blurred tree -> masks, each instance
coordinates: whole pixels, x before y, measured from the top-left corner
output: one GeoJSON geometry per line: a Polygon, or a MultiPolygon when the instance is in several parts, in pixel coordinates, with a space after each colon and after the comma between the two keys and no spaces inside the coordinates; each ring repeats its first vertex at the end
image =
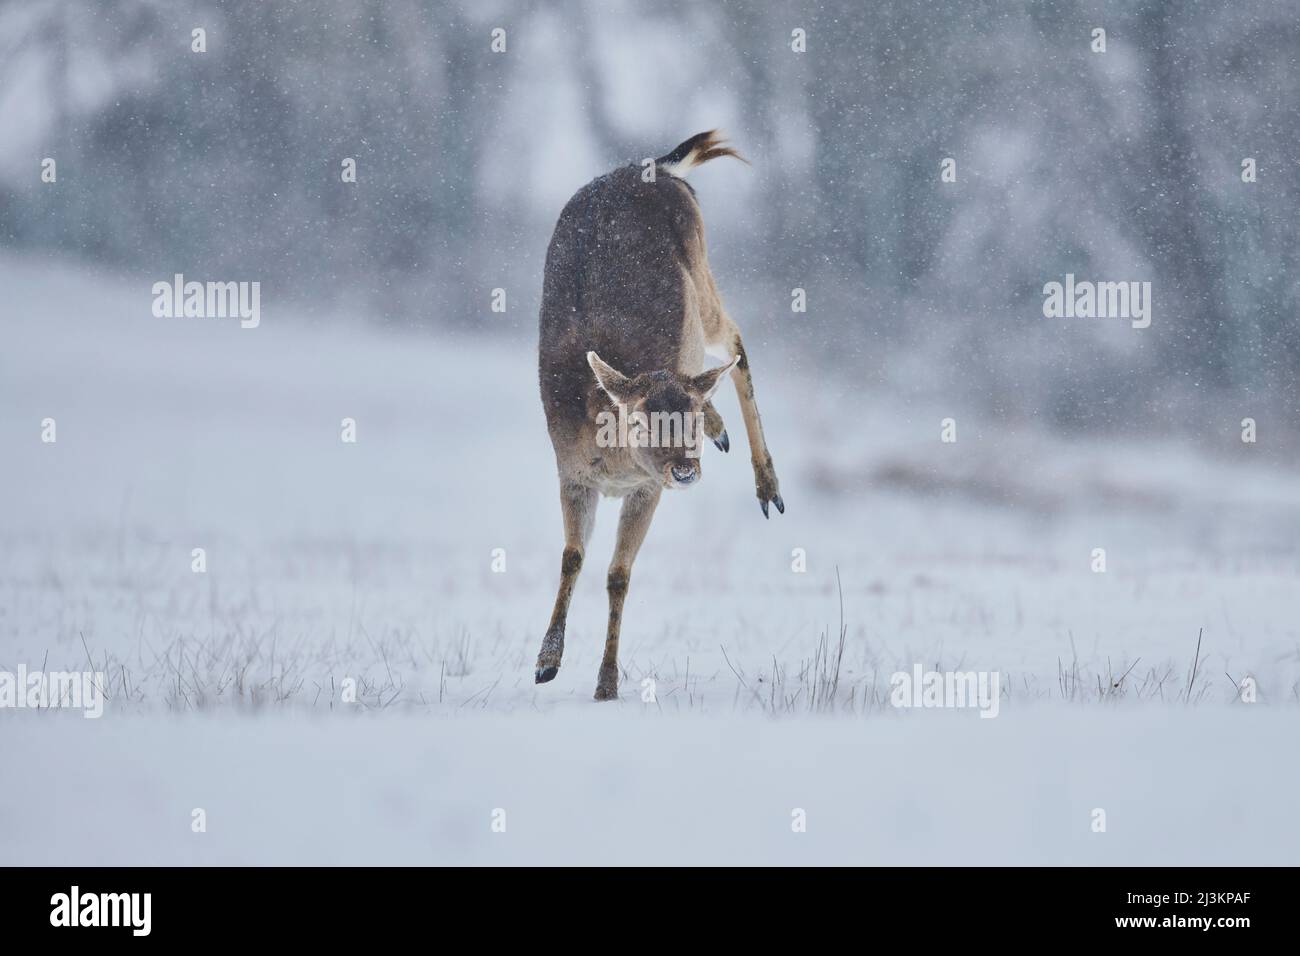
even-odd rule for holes
{"type": "Polygon", "coordinates": [[[490,287],[533,288],[555,210],[511,182],[543,129],[579,130],[608,163],[634,159],[639,121],[613,96],[641,39],[635,30],[604,30],[604,18],[649,17],[693,52],[674,67],[699,103],[725,103],[743,116],[764,200],[754,209],[709,208],[710,229],[755,224],[736,263],[743,288],[815,286],[816,314],[804,327],[809,347],[848,362],[893,338],[933,352],[935,373],[1002,404],[1007,380],[1036,382],[1023,404],[1051,408],[1064,423],[1085,424],[1089,410],[1137,398],[1152,379],[1207,390],[1236,388],[1294,398],[1300,365],[1300,241],[1293,145],[1300,130],[1300,26],[1290,11],[1261,0],[1229,5],[978,0],[955,6],[816,0],[801,5],[660,3],[651,11],[578,0],[510,8],[511,53],[489,52],[490,16],[473,0],[357,0],[347,3],[180,0],[49,0],[0,7],[0,68],[7,89],[41,88],[46,133],[37,148],[59,154],[60,189],[39,190],[28,153],[0,156],[23,175],[0,181],[0,242],[70,252],[152,274],[264,275],[289,292],[368,297],[367,312],[440,323],[477,322],[490,287]],[[1044,325],[1039,289],[1067,271],[1118,280],[1151,277],[1156,283],[1156,324],[1128,348],[1103,347],[1088,328],[1044,325]],[[508,106],[538,74],[519,65],[556,64],[539,100],[554,108],[502,129],[508,106]],[[537,45],[557,12],[564,55],[547,60],[537,45]],[[1105,23],[1112,45],[1103,58],[1088,51],[1089,28],[1105,23]],[[1240,183],[1239,162],[1253,152],[1261,163],[1258,183],[1240,183]],[[190,29],[208,29],[208,53],[190,52],[190,29]],[[954,157],[958,183],[940,183],[939,162],[954,157]],[[357,183],[340,183],[342,158],[357,160],[357,183]],[[790,50],[793,28],[807,30],[807,53],[790,50]]]}

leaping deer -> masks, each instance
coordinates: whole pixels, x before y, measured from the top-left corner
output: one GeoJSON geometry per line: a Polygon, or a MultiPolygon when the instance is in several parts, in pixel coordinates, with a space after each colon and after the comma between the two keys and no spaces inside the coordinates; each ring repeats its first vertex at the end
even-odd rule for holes
{"type": "Polygon", "coordinates": [[[608,631],[594,699],[617,699],[619,635],[630,572],[664,490],[689,488],[702,477],[695,421],[721,451],[730,449],[723,422],[710,400],[729,371],[735,385],[749,442],[757,496],[765,518],[772,503],[783,514],[784,505],[756,406],[750,366],[738,328],[722,306],[708,263],[701,211],[684,176],[696,166],[725,155],[743,159],[712,130],[692,137],[655,162],[653,176],[633,164],[603,175],[579,190],[564,207],[547,251],[540,322],[539,369],[542,400],[557,460],[565,540],[557,598],[536,664],[536,683],[551,682],[561,664],[568,607],[593,526],[598,495],[623,498],[614,555],[608,570],[608,631]],[[645,423],[677,415],[687,421],[677,441],[657,442],[645,423]],[[632,425],[611,442],[608,423],[615,413],[632,425]],[[727,364],[704,371],[705,353],[721,358],[727,364]]]}

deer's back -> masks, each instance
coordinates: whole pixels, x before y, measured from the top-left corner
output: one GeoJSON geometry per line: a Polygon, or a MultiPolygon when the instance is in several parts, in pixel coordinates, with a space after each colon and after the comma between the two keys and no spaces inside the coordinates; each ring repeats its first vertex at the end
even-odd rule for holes
{"type": "Polygon", "coordinates": [[[661,172],[654,182],[642,182],[640,168],[630,165],[596,179],[577,192],[562,211],[547,253],[540,323],[539,372],[543,402],[553,438],[576,431],[608,402],[600,397],[585,355],[591,349],[628,376],[658,369],[677,368],[682,347],[687,306],[686,278],[705,254],[699,209],[686,182],[661,172]]]}

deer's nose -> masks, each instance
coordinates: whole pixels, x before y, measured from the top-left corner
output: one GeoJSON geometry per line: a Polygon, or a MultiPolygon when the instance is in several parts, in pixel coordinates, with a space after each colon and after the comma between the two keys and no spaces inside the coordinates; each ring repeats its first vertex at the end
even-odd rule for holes
{"type": "Polygon", "coordinates": [[[688,484],[694,481],[698,474],[694,466],[689,465],[681,466],[675,465],[671,467],[671,474],[674,480],[681,484],[688,484]]]}

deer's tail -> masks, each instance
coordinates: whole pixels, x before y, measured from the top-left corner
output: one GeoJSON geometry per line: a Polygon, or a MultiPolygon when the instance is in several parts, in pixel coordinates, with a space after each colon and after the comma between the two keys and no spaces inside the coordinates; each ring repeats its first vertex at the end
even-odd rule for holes
{"type": "Polygon", "coordinates": [[[722,134],[716,129],[693,136],[680,144],[668,154],[656,160],[656,165],[671,175],[683,178],[694,168],[713,159],[730,156],[748,164],[747,160],[734,149],[726,145],[722,134]]]}

